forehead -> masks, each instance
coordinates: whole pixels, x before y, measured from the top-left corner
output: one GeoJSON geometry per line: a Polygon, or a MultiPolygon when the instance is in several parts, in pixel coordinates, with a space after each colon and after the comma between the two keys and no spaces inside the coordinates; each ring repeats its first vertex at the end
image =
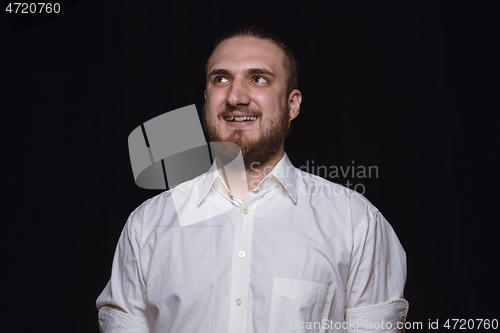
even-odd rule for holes
{"type": "Polygon", "coordinates": [[[208,68],[208,73],[213,69],[226,69],[232,71],[244,70],[250,68],[262,68],[273,72],[278,76],[285,76],[284,67],[284,51],[271,41],[250,37],[235,37],[222,42],[214,51],[209,59],[208,68]]]}

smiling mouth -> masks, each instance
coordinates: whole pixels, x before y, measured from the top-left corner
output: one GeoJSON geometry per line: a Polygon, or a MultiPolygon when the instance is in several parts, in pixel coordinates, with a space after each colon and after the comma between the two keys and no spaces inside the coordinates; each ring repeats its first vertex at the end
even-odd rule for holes
{"type": "Polygon", "coordinates": [[[238,117],[235,117],[229,116],[231,117],[224,117],[224,120],[230,122],[242,122],[255,121],[258,117],[256,116],[247,117],[249,116],[238,117]]]}

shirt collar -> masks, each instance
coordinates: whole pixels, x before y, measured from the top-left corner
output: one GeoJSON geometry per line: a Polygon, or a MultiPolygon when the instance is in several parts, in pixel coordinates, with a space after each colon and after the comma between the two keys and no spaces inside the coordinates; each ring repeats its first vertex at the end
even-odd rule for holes
{"type": "Polygon", "coordinates": [[[259,185],[260,186],[266,183],[279,183],[285,189],[287,193],[295,204],[297,202],[298,178],[298,172],[289,159],[285,152],[282,158],[269,174],[265,177],[259,185]]]}
{"type": "Polygon", "coordinates": [[[199,194],[197,205],[199,206],[201,202],[206,196],[211,189],[217,190],[223,195],[227,197],[231,197],[232,195],[222,178],[220,174],[218,169],[216,160],[215,159],[206,175],[202,182],[199,194]]]}
{"type": "MultiPolygon", "coordinates": [[[[267,187],[274,182],[274,183],[278,183],[282,186],[295,204],[297,202],[298,180],[299,182],[297,171],[289,159],[285,152],[282,158],[273,169],[260,183],[257,188],[264,186],[267,187]]],[[[229,190],[220,174],[215,160],[202,182],[198,199],[198,206],[212,188],[214,190],[229,198],[233,198],[233,194],[229,190]]]]}

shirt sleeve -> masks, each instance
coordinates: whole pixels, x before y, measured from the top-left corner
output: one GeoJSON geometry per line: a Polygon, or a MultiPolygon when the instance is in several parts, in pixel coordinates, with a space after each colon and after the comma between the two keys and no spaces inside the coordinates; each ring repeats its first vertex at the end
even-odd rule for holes
{"type": "Polygon", "coordinates": [[[120,236],[114,256],[112,267],[111,277],[106,286],[96,301],[96,305],[99,310],[99,327],[101,332],[148,332],[148,328],[146,318],[146,307],[144,299],[145,283],[140,268],[140,245],[141,227],[140,220],[135,212],[130,215],[120,236]]]}
{"type": "Polygon", "coordinates": [[[404,323],[408,309],[408,303],[404,298],[403,292],[406,280],[406,254],[392,227],[377,209],[368,209],[358,214],[361,220],[354,233],[354,245],[350,268],[350,272],[347,284],[347,300],[346,321],[350,328],[347,332],[404,332],[404,323]]]}

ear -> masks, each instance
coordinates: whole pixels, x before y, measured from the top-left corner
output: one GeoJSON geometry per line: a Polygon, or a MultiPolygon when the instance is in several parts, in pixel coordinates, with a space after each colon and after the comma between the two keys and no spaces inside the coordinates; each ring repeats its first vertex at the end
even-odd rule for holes
{"type": "Polygon", "coordinates": [[[289,116],[292,121],[294,119],[299,115],[300,111],[300,107],[302,99],[302,97],[301,92],[297,89],[293,89],[295,90],[291,91],[288,98],[289,116]]]}
{"type": "Polygon", "coordinates": [[[207,93],[205,89],[204,94],[205,102],[206,100],[206,95],[207,93]]]}

